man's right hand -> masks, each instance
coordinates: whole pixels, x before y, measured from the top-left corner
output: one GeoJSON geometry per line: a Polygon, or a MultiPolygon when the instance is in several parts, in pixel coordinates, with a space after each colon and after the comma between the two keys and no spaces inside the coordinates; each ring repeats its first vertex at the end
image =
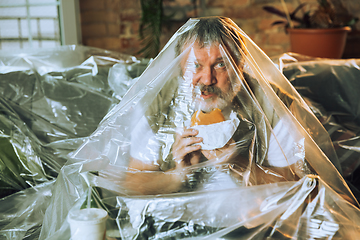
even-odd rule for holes
{"type": "Polygon", "coordinates": [[[189,128],[185,128],[183,132],[176,134],[175,141],[173,145],[172,152],[176,164],[176,168],[180,169],[186,166],[193,165],[199,163],[200,158],[201,154],[201,147],[198,143],[202,142],[204,140],[200,137],[196,137],[198,130],[189,128]]]}

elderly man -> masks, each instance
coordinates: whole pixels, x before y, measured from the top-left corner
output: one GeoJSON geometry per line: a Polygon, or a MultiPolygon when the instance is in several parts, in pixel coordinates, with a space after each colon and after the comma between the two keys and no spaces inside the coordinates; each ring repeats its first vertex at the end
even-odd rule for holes
{"type": "MultiPolygon", "coordinates": [[[[266,97],[259,91],[259,87],[243,70],[246,54],[246,48],[243,37],[239,33],[237,26],[229,19],[221,17],[200,18],[194,27],[180,35],[176,47],[176,53],[180,61],[181,75],[178,90],[165,113],[170,117],[162,121],[152,122],[152,116],[144,117],[139,122],[132,135],[131,156],[126,181],[127,187],[141,194],[156,194],[205,189],[222,188],[234,187],[238,184],[255,184],[286,179],[294,177],[294,172],[290,170],[290,165],[301,159],[297,157],[289,157],[283,152],[292,148],[293,142],[288,133],[289,129],[282,126],[281,121],[270,107],[266,106],[266,97]],[[213,149],[203,149],[201,143],[205,140],[198,136],[199,131],[184,123],[190,118],[184,114],[182,124],[172,124],[185,107],[186,102],[190,112],[200,111],[206,114],[215,109],[220,109],[225,119],[230,120],[233,112],[240,121],[229,141],[221,147],[213,149]],[[241,179],[232,177],[227,173],[222,172],[211,177],[220,181],[220,185],[212,180],[207,183],[200,176],[199,170],[189,174],[194,167],[210,163],[217,165],[227,164],[241,179]],[[173,137],[169,147],[161,143],[161,129],[160,125],[165,125],[169,128],[174,127],[173,137]],[[255,164],[255,157],[266,163],[269,168],[255,164]],[[287,143],[284,149],[280,149],[278,142],[286,139],[287,143]],[[185,98],[191,91],[191,101],[178,101],[177,99],[185,98]],[[260,121],[264,129],[257,129],[253,121],[260,121]],[[254,112],[263,112],[259,120],[254,120],[258,117],[254,112]],[[256,103],[261,105],[262,110],[256,110],[256,103]],[[266,173],[269,177],[264,181],[266,173]],[[272,181],[270,176],[276,176],[272,181]],[[198,187],[197,181],[202,182],[198,187]],[[250,102],[246,99],[255,99],[250,102]],[[181,91],[186,92],[182,96],[181,91]],[[245,180],[244,175],[248,175],[245,180]]],[[[275,86],[271,86],[288,108],[291,104],[292,98],[275,86]]],[[[161,105],[164,98],[158,96],[151,105],[161,105]]],[[[148,110],[147,115],[166,115],[148,110]]],[[[170,85],[177,83],[169,81],[170,85]]]]}

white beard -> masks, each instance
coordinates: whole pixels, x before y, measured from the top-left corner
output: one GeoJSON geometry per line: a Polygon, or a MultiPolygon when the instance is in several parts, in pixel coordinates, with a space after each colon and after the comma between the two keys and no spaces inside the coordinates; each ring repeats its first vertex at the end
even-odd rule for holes
{"type": "Polygon", "coordinates": [[[196,103],[196,108],[204,112],[209,112],[215,109],[215,108],[219,108],[221,110],[225,109],[230,103],[231,105],[231,99],[230,101],[220,98],[217,95],[215,101],[212,99],[207,100],[203,99],[199,99],[196,103]]]}
{"type": "Polygon", "coordinates": [[[195,108],[194,110],[200,110],[204,112],[209,112],[216,108],[223,110],[229,106],[236,95],[240,88],[241,87],[237,86],[241,84],[235,84],[229,89],[228,93],[223,93],[222,96],[215,96],[216,99],[211,98],[207,99],[203,99],[201,96],[201,92],[199,86],[195,86],[193,90],[193,104],[195,108]]]}

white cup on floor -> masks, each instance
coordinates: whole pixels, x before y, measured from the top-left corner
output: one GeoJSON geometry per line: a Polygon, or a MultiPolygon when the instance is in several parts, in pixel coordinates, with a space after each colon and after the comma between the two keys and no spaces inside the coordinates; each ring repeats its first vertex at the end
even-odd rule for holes
{"type": "Polygon", "coordinates": [[[98,208],[87,208],[79,210],[71,211],[70,212],[67,219],[70,225],[71,233],[71,240],[104,240],[106,236],[106,221],[108,216],[106,211],[102,209],[98,208]]]}

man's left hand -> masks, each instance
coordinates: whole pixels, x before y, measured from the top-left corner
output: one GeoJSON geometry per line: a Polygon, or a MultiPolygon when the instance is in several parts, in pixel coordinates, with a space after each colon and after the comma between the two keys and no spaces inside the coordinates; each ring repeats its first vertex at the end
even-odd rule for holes
{"type": "Polygon", "coordinates": [[[229,140],[229,141],[224,147],[211,150],[201,150],[202,153],[205,157],[213,162],[218,163],[223,163],[227,162],[230,157],[231,157],[235,150],[235,141],[232,139],[229,140]]]}

